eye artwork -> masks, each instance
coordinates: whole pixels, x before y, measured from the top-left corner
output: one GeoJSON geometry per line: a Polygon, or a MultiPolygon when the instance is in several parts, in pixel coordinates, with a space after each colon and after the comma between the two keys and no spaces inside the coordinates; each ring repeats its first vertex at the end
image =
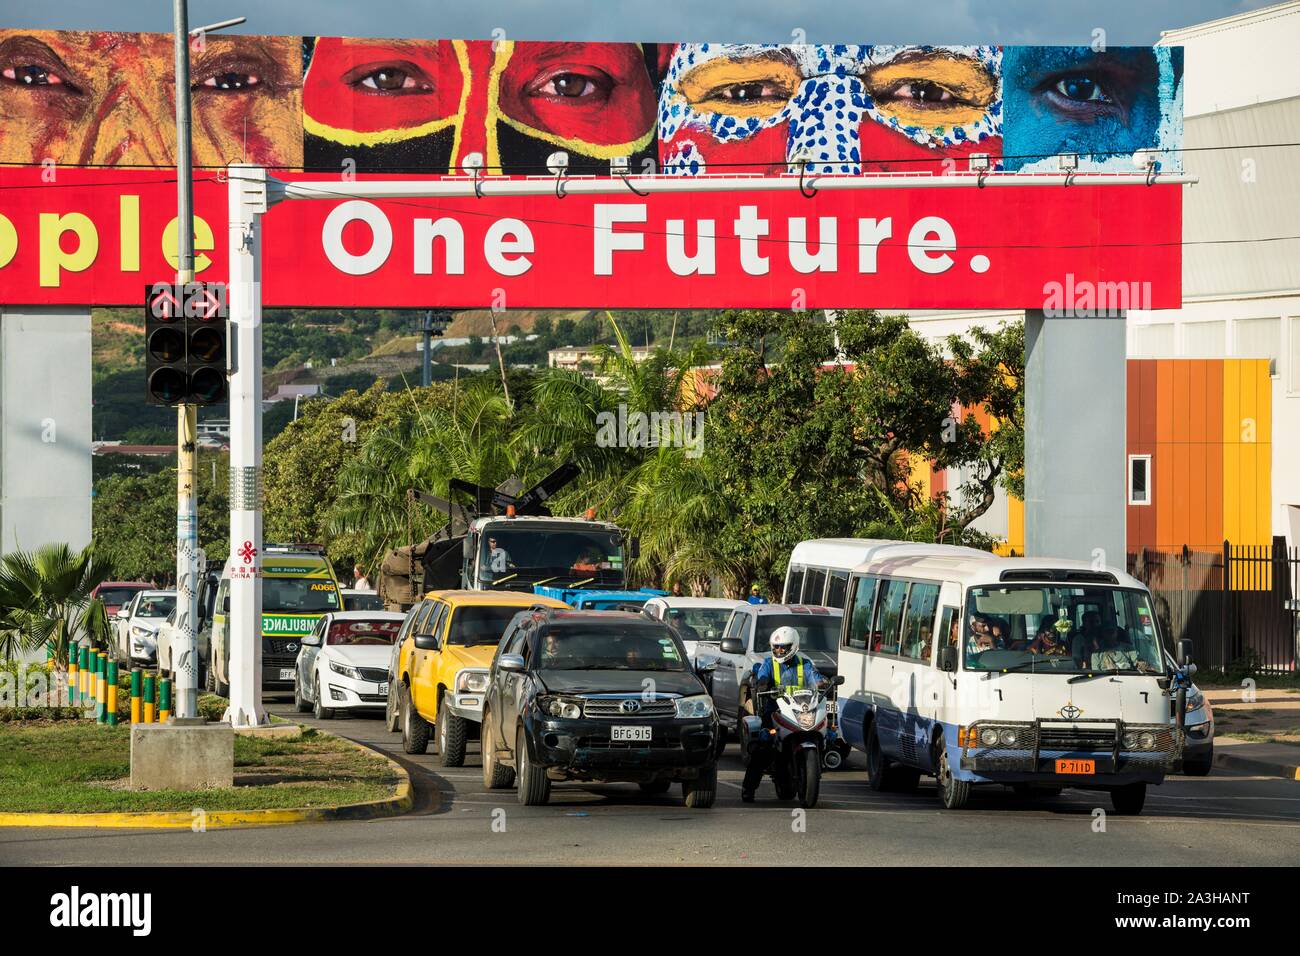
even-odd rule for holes
{"type": "MultiPolygon", "coordinates": [[[[492,174],[538,174],[553,151],[566,152],[574,174],[608,175],[611,159],[628,157],[630,168],[688,176],[712,173],[936,173],[965,170],[972,154],[990,154],[994,170],[1054,170],[1058,153],[1078,153],[1081,171],[1127,167],[1138,150],[1159,150],[1163,168],[1174,168],[1181,143],[1182,51],[1178,48],[1050,47],[548,42],[214,36],[192,58],[196,162],[212,166],[243,158],[266,165],[336,171],[347,161],[355,171],[462,172],[468,162],[492,174]]],[[[171,39],[165,34],[0,30],[0,161],[166,166],[172,162],[171,39]]]]}

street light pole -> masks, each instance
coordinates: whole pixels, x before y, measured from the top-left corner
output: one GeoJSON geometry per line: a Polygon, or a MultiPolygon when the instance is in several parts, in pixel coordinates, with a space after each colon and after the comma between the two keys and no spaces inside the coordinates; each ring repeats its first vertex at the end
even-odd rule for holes
{"type": "MultiPolygon", "coordinates": [[[[177,615],[177,646],[171,661],[176,683],[175,717],[197,718],[197,654],[198,572],[197,457],[196,452],[197,406],[187,403],[177,407],[178,449],[176,548],[177,615]]],[[[191,136],[189,36],[187,0],[173,0],[174,24],[177,197],[178,218],[177,283],[183,285],[194,281],[193,202],[191,136]]]]}
{"type": "MultiPolygon", "coordinates": [[[[177,406],[178,441],[176,551],[177,616],[177,640],[171,663],[175,679],[175,717],[180,718],[197,718],[197,647],[199,563],[197,496],[197,405],[188,403],[177,406]]],[[[187,0],[173,0],[174,33],[177,194],[177,283],[182,286],[195,280],[194,262],[193,195],[189,41],[192,35],[188,23],[187,0]]],[[[199,35],[245,22],[240,16],[203,27],[192,33],[199,35]]]]}

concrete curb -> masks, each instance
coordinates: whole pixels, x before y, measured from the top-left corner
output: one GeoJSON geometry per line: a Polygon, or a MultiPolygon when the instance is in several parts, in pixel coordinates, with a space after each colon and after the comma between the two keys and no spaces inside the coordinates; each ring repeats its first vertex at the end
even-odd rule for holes
{"type": "Polygon", "coordinates": [[[1292,764],[1270,762],[1237,755],[1216,745],[1213,761],[1213,766],[1225,769],[1231,769],[1259,776],[1279,777],[1284,779],[1300,781],[1300,766],[1292,764]]]}
{"type": "MultiPolygon", "coordinates": [[[[413,804],[410,776],[404,767],[380,753],[399,782],[391,795],[377,800],[333,807],[211,811],[199,815],[192,811],[107,812],[61,813],[0,812],[0,827],[170,829],[210,829],[369,819],[399,815],[410,810],[413,804]]],[[[355,741],[317,729],[317,733],[325,734],[369,753],[379,752],[355,741]]]]}

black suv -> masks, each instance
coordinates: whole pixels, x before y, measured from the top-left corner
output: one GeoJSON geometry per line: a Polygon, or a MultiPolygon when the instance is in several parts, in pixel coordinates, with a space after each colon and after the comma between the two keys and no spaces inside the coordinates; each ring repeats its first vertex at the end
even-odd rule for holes
{"type": "Polygon", "coordinates": [[[716,741],[718,725],[711,698],[692,668],[678,635],[666,625],[636,613],[539,609],[518,614],[501,638],[491,668],[482,721],[484,784],[490,789],[506,788],[517,780],[519,802],[529,806],[548,802],[552,780],[637,782],[645,793],[665,793],[674,781],[681,781],[685,806],[707,808],[713,804],[717,788],[716,741]]]}

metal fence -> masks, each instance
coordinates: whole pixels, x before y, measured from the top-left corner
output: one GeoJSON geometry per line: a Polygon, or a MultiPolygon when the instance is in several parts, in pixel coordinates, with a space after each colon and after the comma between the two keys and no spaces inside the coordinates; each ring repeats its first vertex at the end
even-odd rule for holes
{"type": "Polygon", "coordinates": [[[1128,554],[1129,571],[1151,589],[1159,617],[1170,640],[1192,639],[1196,660],[1201,667],[1224,670],[1233,665],[1269,673],[1296,673],[1300,646],[1300,548],[1287,549],[1284,538],[1278,537],[1270,545],[1233,545],[1225,540],[1221,552],[1193,551],[1185,546],[1180,553],[1147,549],[1128,554]]]}

